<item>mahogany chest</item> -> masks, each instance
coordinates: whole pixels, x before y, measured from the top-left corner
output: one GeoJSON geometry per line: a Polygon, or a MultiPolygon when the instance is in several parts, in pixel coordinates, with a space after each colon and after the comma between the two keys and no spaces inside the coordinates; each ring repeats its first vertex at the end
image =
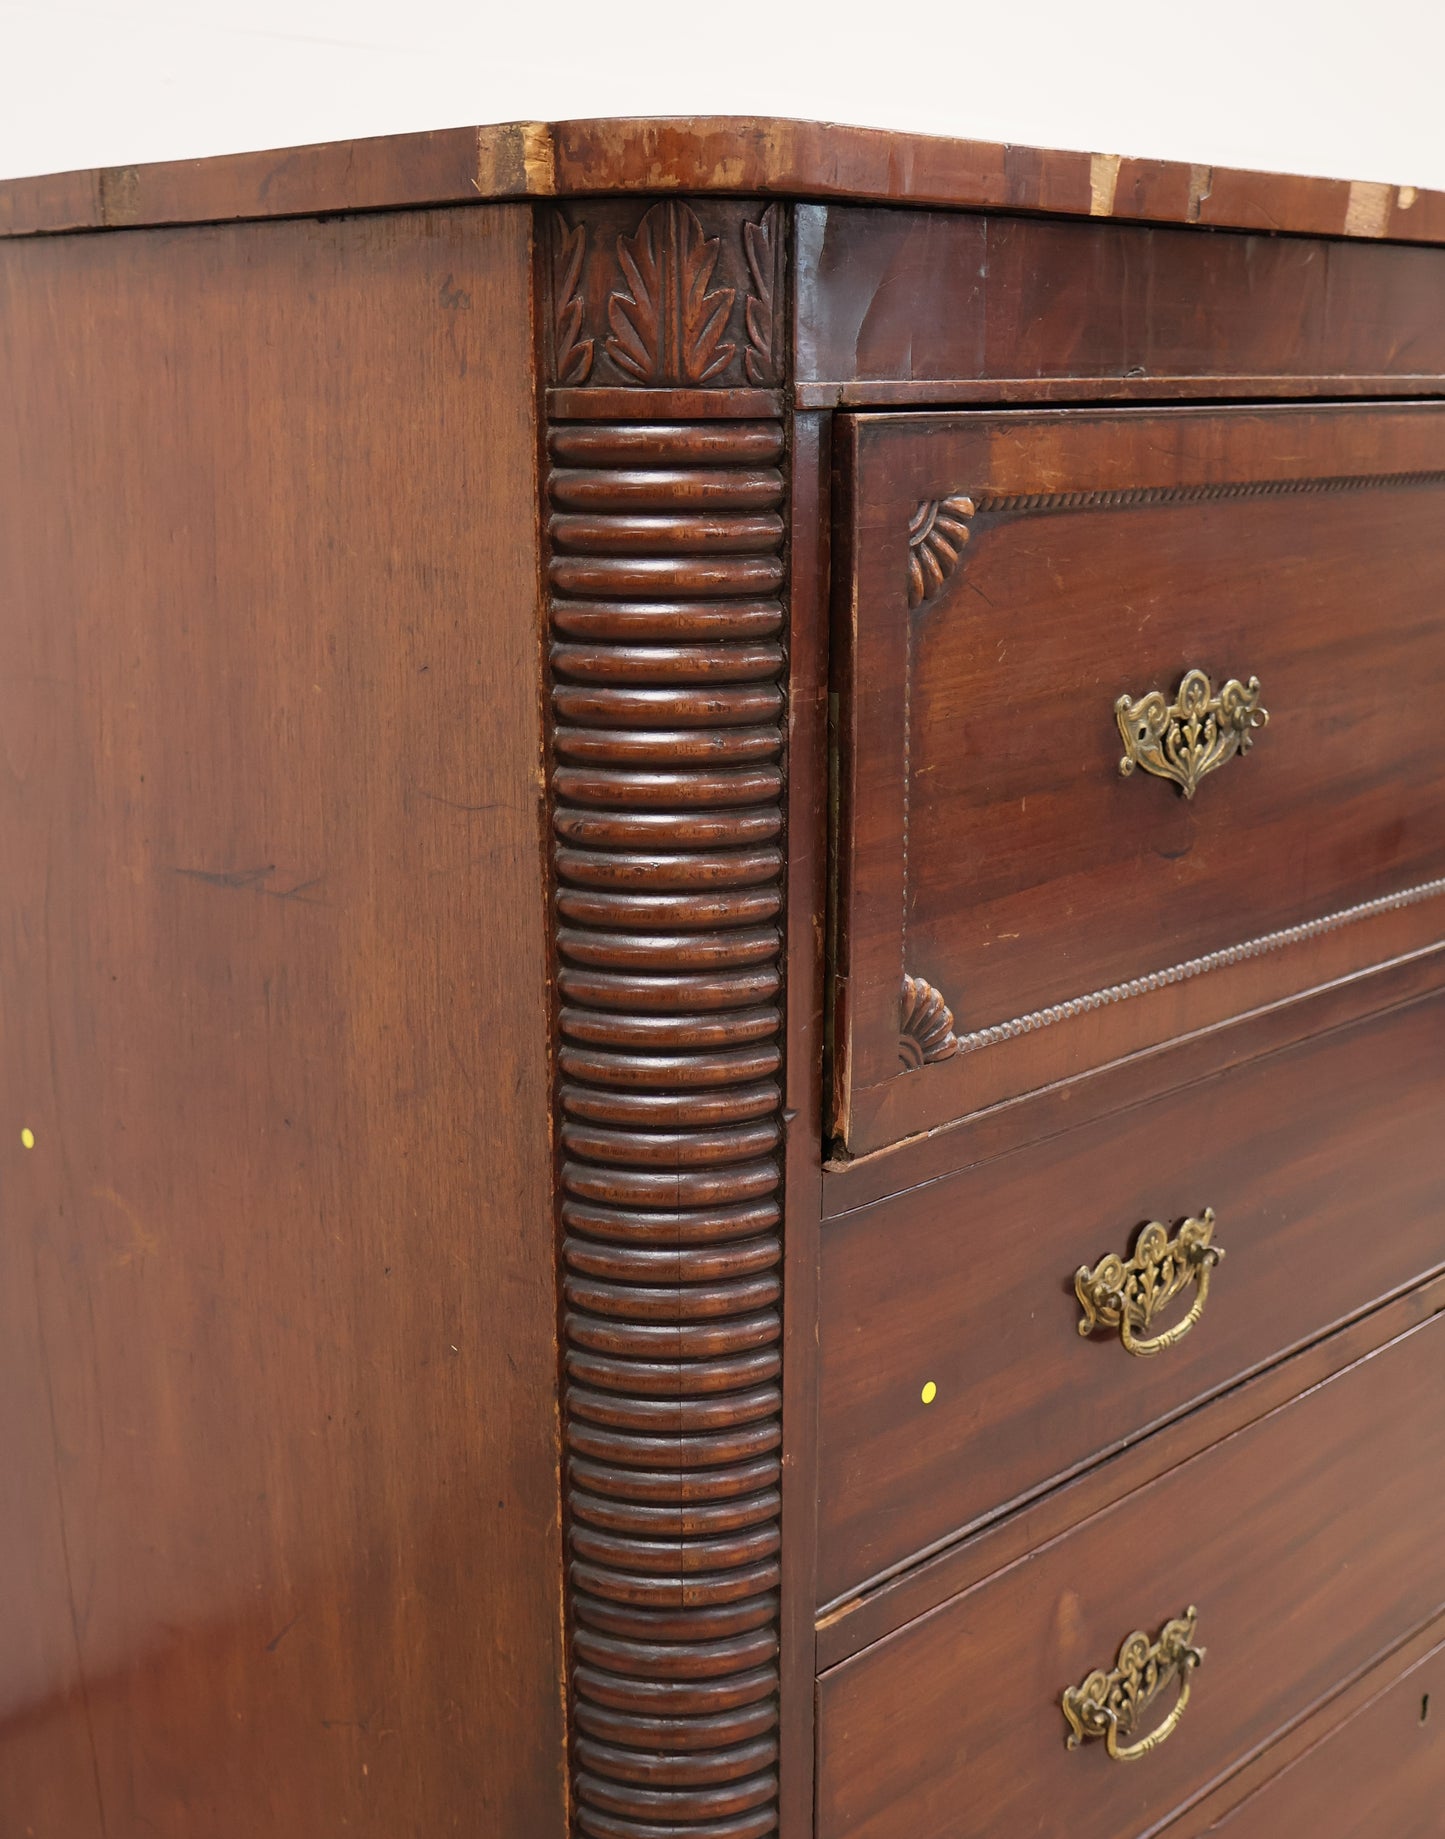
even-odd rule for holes
{"type": "Polygon", "coordinates": [[[762,120],[520,124],[0,185],[0,1130],[0,1833],[28,1839],[564,1839],[1439,1838],[1445,1761],[1445,195],[762,120]]]}

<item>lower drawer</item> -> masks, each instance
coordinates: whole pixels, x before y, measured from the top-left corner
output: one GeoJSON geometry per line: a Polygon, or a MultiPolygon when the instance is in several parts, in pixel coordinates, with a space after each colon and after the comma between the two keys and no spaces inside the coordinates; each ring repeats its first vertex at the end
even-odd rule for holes
{"type": "Polygon", "coordinates": [[[1227,1815],[1206,1828],[1206,1839],[1290,1839],[1294,1834],[1316,1839],[1438,1839],[1445,1830],[1445,1645],[1441,1646],[1227,1815]]]}
{"type": "MultiPolygon", "coordinates": [[[[819,1685],[819,1839],[1138,1839],[1156,1827],[1445,1605],[1445,1315],[1439,1315],[822,1676],[819,1685]],[[1069,1748],[1063,1692],[1117,1666],[1127,1636],[1142,1630],[1141,1651],[1192,1607],[1203,1664],[1186,1670],[1189,1702],[1163,1742],[1132,1764],[1113,1758],[1103,1737],[1069,1748]]],[[[1169,1723],[1182,1683],[1172,1676],[1114,1741],[1126,1749],[1169,1723]]]]}
{"type": "MultiPolygon", "coordinates": [[[[1445,1263],[1445,1140],[1440,1117],[1445,1080],[1445,992],[1438,992],[1142,1102],[1129,1110],[860,1209],[827,1225],[822,1249],[819,1366],[819,1603],[832,1604],[940,1543],[1422,1279],[1445,1263]],[[1214,1244],[1225,1252],[1196,1323],[1166,1350],[1136,1358],[1122,1345],[1120,1325],[1099,1320],[1087,1339],[1074,1273],[1138,1249],[1141,1223],[1156,1220],[1168,1232],[1212,1209],[1214,1244]]],[[[1156,1339],[1181,1326],[1202,1292],[1189,1280],[1141,1334],[1156,1339]]]]}

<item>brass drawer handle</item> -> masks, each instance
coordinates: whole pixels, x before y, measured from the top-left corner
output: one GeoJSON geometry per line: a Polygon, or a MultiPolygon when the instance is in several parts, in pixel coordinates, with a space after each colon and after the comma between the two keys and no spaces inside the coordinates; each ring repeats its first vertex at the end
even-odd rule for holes
{"type": "Polygon", "coordinates": [[[1129,1260],[1110,1253],[1091,1269],[1082,1265],[1075,1275],[1075,1289],[1083,1314],[1077,1332],[1086,1338],[1098,1328],[1118,1329],[1123,1346],[1132,1355],[1144,1357],[1160,1352],[1181,1340],[1199,1320],[1207,1302],[1212,1269],[1224,1256],[1224,1249],[1213,1244],[1214,1212],[1207,1207],[1201,1216],[1185,1219],[1172,1239],[1166,1226],[1154,1220],[1141,1230],[1129,1260]],[[1140,1338],[1155,1317],[1191,1282],[1196,1286],[1195,1299],[1187,1314],[1173,1327],[1152,1338],[1140,1338]]]}
{"type": "Polygon", "coordinates": [[[1191,1605],[1182,1617],[1168,1622],[1153,1642],[1143,1630],[1131,1633],[1122,1644],[1115,1668],[1091,1673],[1079,1686],[1064,1690],[1061,1703],[1070,1728],[1066,1746],[1072,1750],[1090,1739],[1103,1738],[1110,1758],[1122,1762],[1137,1761],[1161,1745],[1176,1729],[1189,1703],[1191,1671],[1203,1662],[1205,1651],[1193,1645],[1198,1611],[1191,1605]],[[1154,1699],[1176,1678],[1179,1682],[1178,1698],[1164,1722],[1131,1746],[1120,1741],[1129,1737],[1154,1699]]]}
{"type": "Polygon", "coordinates": [[[1215,697],[1208,675],[1193,668],[1186,673],[1171,704],[1160,690],[1151,691],[1136,700],[1124,694],[1115,703],[1116,720],[1126,749],[1118,770],[1127,777],[1140,765],[1148,773],[1175,781],[1189,800],[1202,779],[1236,754],[1249,751],[1255,731],[1268,724],[1269,714],[1260,704],[1260,681],[1252,676],[1247,685],[1230,678],[1215,697]]]}

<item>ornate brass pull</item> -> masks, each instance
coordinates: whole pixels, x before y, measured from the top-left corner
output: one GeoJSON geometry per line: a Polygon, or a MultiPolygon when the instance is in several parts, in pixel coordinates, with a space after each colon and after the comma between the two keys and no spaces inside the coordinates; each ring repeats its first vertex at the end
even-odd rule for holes
{"type": "Polygon", "coordinates": [[[1110,1758],[1123,1762],[1138,1760],[1160,1746],[1177,1727],[1187,1707],[1190,1694],[1190,1672],[1204,1661],[1204,1651],[1193,1644],[1198,1612],[1192,1605],[1183,1617],[1167,1623],[1153,1642],[1144,1631],[1131,1632],[1122,1645],[1113,1670],[1092,1672],[1079,1686],[1065,1689],[1061,1704],[1070,1729],[1066,1747],[1073,1750],[1089,1739],[1103,1738],[1110,1758]],[[1164,1722],[1131,1746],[1120,1741],[1128,1738],[1153,1700],[1176,1678],[1179,1682],[1178,1698],[1164,1722]]]}
{"type": "Polygon", "coordinates": [[[1269,714],[1260,704],[1260,681],[1252,676],[1247,685],[1230,678],[1215,697],[1208,675],[1193,668],[1186,673],[1171,704],[1160,690],[1152,691],[1136,700],[1125,694],[1116,700],[1115,714],[1126,751],[1118,769],[1126,777],[1141,765],[1146,772],[1175,781],[1190,800],[1203,777],[1252,745],[1254,731],[1268,724],[1269,714]]]}
{"type": "Polygon", "coordinates": [[[1124,1348],[1140,1358],[1158,1353],[1182,1339],[1198,1321],[1206,1305],[1212,1269],[1226,1254],[1212,1243],[1215,1214],[1207,1208],[1200,1217],[1185,1219],[1174,1238],[1162,1223],[1153,1220],[1140,1231],[1131,1257],[1126,1261],[1116,1254],[1109,1254],[1092,1269],[1082,1265],[1075,1275],[1075,1291],[1084,1314],[1077,1329],[1086,1338],[1098,1328],[1118,1329],[1124,1348]],[[1195,1299],[1187,1314],[1173,1327],[1151,1339],[1139,1338],[1155,1317],[1191,1282],[1196,1286],[1195,1299]]]}

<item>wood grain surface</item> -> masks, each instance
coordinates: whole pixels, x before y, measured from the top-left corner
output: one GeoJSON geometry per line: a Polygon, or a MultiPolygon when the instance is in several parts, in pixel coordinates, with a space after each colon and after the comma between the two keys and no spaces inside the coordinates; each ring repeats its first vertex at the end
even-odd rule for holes
{"type": "MultiPolygon", "coordinates": [[[[1445,1322],[1436,1317],[821,1678],[819,1839],[988,1839],[1005,1832],[1088,1839],[1150,1834],[1410,1633],[1440,1614],[1445,1585],[1433,1510],[1445,1485],[1445,1420],[1435,1407],[1445,1375],[1445,1322]],[[1096,1668],[1109,1668],[1132,1629],[1156,1631],[1191,1605],[1198,1608],[1198,1642],[1206,1651],[1181,1725],[1158,1750],[1133,1766],[1119,1766],[1097,1742],[1069,1752],[1060,1695],[1096,1668]]],[[[1169,1711],[1168,1695],[1140,1725],[1141,1735],[1169,1711]]]]}
{"type": "Polygon", "coordinates": [[[1445,1275],[1438,1275],[1231,1388],[1222,1395],[1053,1488],[959,1542],[951,1542],[867,1592],[818,1616],[816,1642],[819,1672],[833,1668],[1063,1534],[1142,1487],[1234,1435],[1361,1358],[1445,1310],[1445,1275]]]}
{"type": "Polygon", "coordinates": [[[1322,1839],[1438,1839],[1445,1802],[1445,1743],[1440,1736],[1440,1721],[1445,1712],[1445,1648],[1442,1644],[1412,1666],[1376,1697],[1226,1816],[1205,1830],[1212,1839],[1283,1839],[1283,1835],[1312,1834],[1322,1839]]]}
{"type": "Polygon", "coordinates": [[[1258,235],[1198,236],[1189,229],[837,204],[800,204],[796,209],[796,389],[800,402],[816,405],[1107,396],[1439,393],[1445,386],[1444,253],[1434,249],[1258,235]]]}
{"type": "Polygon", "coordinates": [[[698,117],[526,122],[451,129],[196,160],[73,172],[0,182],[0,234],[17,235],[132,225],[292,215],[537,196],[714,190],[1051,213],[1334,237],[1445,243],[1445,194],[1409,185],[1303,177],[1076,151],[1056,151],[772,117],[698,117]]]}
{"type": "Polygon", "coordinates": [[[1182,1832],[1431,1835],[1441,1767],[1423,1710],[1445,1597],[1436,1521],[1445,1483],[1442,1017],[1445,407],[1445,366],[1445,194],[752,117],[506,124],[0,183],[0,756],[0,1839],[471,1839],[923,1839],[1119,1839],[1182,1832]],[[1074,1269],[1208,1205],[1227,1256],[1190,1338],[1151,1362],[1077,1333],[1074,1269]],[[1194,1601],[1207,1658],[1180,1731],[1136,1769],[1065,1751],[1060,1691],[1194,1601]],[[1187,666],[1260,680],[1271,726],[1188,802],[1155,778],[1119,778],[1115,696],[1174,686],[1187,666]]]}
{"type": "MultiPolygon", "coordinates": [[[[848,1215],[824,1229],[820,1311],[820,1602],[832,1603],[986,1517],[1445,1266],[1445,1148],[1434,1125],[1445,1075],[1445,994],[1388,1015],[1369,1018],[1147,1101],[1117,1119],[1073,1131],[848,1215]],[[1226,1250],[1200,1319],[1180,1343],[1146,1359],[1128,1355],[1115,1331],[1081,1339],[1073,1273],[1112,1252],[1125,1255],[1145,1220],[1177,1221],[1213,1207],[1216,1242],[1226,1250]]],[[[1156,1335],[1191,1305],[1193,1287],[1152,1328],[1156,1335]]]]}
{"type": "Polygon", "coordinates": [[[315,1839],[318,1834],[558,1834],[564,1829],[554,1259],[550,1190],[530,281],[530,212],[516,209],[22,243],[0,251],[0,693],[3,1018],[0,1279],[0,1831],[61,1839],[315,1839]]]}
{"type": "Polygon", "coordinates": [[[840,1134],[853,1154],[1439,937],[1445,833],[1435,704],[1445,689],[1439,613],[1445,582],[1436,535],[1445,501],[1445,412],[1428,405],[1332,408],[1118,410],[845,418],[856,451],[850,512],[852,580],[839,591],[849,685],[844,710],[837,1105],[840,1134]],[[1158,690],[1169,700],[1191,667],[1213,680],[1258,678],[1271,725],[1188,798],[1142,769],[1125,779],[1115,700],[1158,690]],[[904,975],[925,979],[948,1005],[958,1046],[935,1045],[921,1069],[900,1053],[900,985],[904,975]],[[929,537],[926,520],[952,505],[958,535],[929,537]]]}

